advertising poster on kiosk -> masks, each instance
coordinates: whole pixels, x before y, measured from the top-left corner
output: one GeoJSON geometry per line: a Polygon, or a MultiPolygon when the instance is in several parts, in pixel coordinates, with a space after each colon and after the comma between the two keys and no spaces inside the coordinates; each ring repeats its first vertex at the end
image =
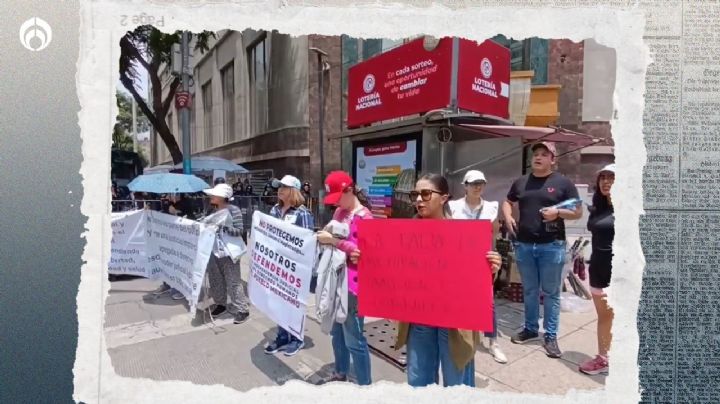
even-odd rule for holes
{"type": "Polygon", "coordinates": [[[356,182],[367,194],[371,204],[373,215],[378,218],[391,218],[393,190],[401,171],[408,169],[416,169],[417,149],[417,140],[403,140],[365,146],[359,146],[355,148],[355,162],[356,182]]]}

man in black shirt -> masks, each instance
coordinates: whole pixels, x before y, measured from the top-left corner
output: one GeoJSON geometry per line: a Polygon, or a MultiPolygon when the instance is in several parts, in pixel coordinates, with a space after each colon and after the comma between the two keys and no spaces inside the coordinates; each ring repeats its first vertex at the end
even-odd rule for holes
{"type": "Polygon", "coordinates": [[[569,179],[552,170],[556,155],[554,143],[542,142],[533,145],[532,173],[524,176],[514,182],[502,207],[502,211],[508,231],[515,237],[514,245],[517,263],[523,286],[525,320],[524,329],[510,340],[514,343],[522,344],[539,338],[539,295],[541,288],[544,296],[544,347],[549,357],[558,358],[562,355],[557,343],[560,309],[560,294],[562,283],[562,273],[565,261],[566,247],[564,220],[578,220],[582,215],[582,205],[577,205],[574,210],[550,208],[552,206],[573,198],[579,198],[577,188],[569,179]],[[517,204],[519,211],[519,222],[515,221],[512,214],[513,204],[517,204]]]}

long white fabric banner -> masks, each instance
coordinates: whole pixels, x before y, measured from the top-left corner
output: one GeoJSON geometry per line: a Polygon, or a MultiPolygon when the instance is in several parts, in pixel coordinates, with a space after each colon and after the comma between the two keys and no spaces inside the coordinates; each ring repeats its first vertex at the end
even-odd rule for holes
{"type": "Polygon", "coordinates": [[[215,240],[217,227],[200,223],[187,219],[154,211],[140,210],[113,214],[112,219],[113,237],[109,273],[121,275],[134,275],[163,281],[183,294],[189,302],[191,312],[195,312],[209,259],[215,240]]]}
{"type": "Polygon", "coordinates": [[[305,317],[313,266],[317,256],[317,244],[314,232],[277,219],[271,216],[256,211],[253,216],[250,247],[251,254],[251,274],[248,284],[249,297],[253,305],[281,327],[298,338],[303,339],[305,317]]]}

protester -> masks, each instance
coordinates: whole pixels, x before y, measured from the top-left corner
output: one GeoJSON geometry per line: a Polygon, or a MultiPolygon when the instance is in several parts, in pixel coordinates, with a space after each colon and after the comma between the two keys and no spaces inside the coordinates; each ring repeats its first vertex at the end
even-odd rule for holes
{"type": "MultiPolygon", "coordinates": [[[[210,284],[210,294],[216,304],[211,312],[212,316],[219,316],[227,312],[234,317],[234,324],[241,324],[249,319],[249,302],[241,281],[241,270],[239,262],[235,262],[227,254],[216,239],[215,245],[208,266],[208,273],[210,284]],[[226,303],[230,295],[230,302],[226,303]]],[[[232,227],[224,226],[219,230],[233,237],[240,237],[243,229],[242,213],[239,208],[229,203],[233,198],[233,190],[229,185],[222,183],[210,189],[204,190],[204,193],[210,196],[210,203],[215,213],[227,209],[232,218],[232,227]]]]}
{"type": "MultiPolygon", "coordinates": [[[[301,193],[301,183],[295,176],[287,175],[280,180],[274,180],[272,186],[277,189],[278,200],[277,204],[273,206],[270,212],[271,216],[307,229],[314,229],[314,219],[312,214],[304,205],[305,201],[301,193]]],[[[264,352],[267,354],[272,354],[283,351],[286,356],[292,356],[298,353],[304,346],[304,342],[292,335],[286,330],[278,326],[278,332],[274,341],[266,346],[264,352]]]]}
{"type": "Polygon", "coordinates": [[[168,213],[174,215],[186,218],[192,220],[197,220],[192,201],[187,197],[183,194],[171,194],[168,200],[169,200],[168,213]]]}
{"type": "Polygon", "coordinates": [[[244,181],[244,190],[246,195],[249,196],[253,196],[254,194],[253,186],[252,185],[247,178],[244,181]]]}
{"type": "Polygon", "coordinates": [[[216,186],[220,184],[225,184],[226,182],[225,178],[223,177],[217,177],[214,181],[214,185],[216,186]]]}
{"type": "MultiPolygon", "coordinates": [[[[438,383],[438,369],[442,371],[443,386],[466,385],[474,387],[475,383],[474,356],[479,340],[479,332],[435,327],[416,324],[400,323],[398,327],[398,334],[395,349],[398,350],[407,344],[407,370],[408,384],[416,388],[438,383]]],[[[410,197],[416,207],[418,213],[414,218],[425,219],[451,219],[451,214],[448,203],[450,197],[448,181],[442,176],[437,174],[429,174],[420,178],[416,183],[415,190],[410,192],[410,197]]],[[[494,272],[498,270],[502,261],[498,252],[488,251],[486,258],[494,272]]],[[[361,255],[361,251],[356,251],[351,254],[351,262],[357,263],[361,255]]]]}
{"type": "Polygon", "coordinates": [[[576,206],[574,210],[552,208],[551,206],[573,198],[578,198],[578,191],[572,181],[552,170],[557,155],[555,145],[549,142],[541,142],[533,145],[532,172],[520,178],[514,182],[502,207],[504,218],[509,231],[517,239],[514,243],[515,254],[523,286],[525,322],[523,330],[511,338],[512,343],[522,344],[539,339],[539,293],[542,288],[544,311],[543,326],[545,331],[543,345],[548,356],[552,358],[559,358],[563,355],[557,343],[560,309],[560,295],[566,251],[565,229],[564,220],[576,220],[582,216],[582,206],[576,206]],[[517,224],[512,215],[513,204],[518,204],[520,215],[517,224]]]}
{"type": "MultiPolygon", "coordinates": [[[[451,212],[454,219],[465,219],[488,220],[492,222],[493,226],[493,240],[498,228],[497,218],[499,209],[499,203],[495,201],[487,201],[482,198],[483,191],[487,182],[483,172],[475,170],[470,170],[465,175],[463,181],[465,192],[465,197],[449,202],[451,212]]],[[[495,305],[493,305],[493,332],[485,332],[485,336],[488,340],[488,349],[496,362],[501,363],[507,363],[507,358],[501,349],[497,341],[497,318],[495,305]]]]}
{"type": "MultiPolygon", "coordinates": [[[[317,236],[319,243],[334,246],[347,254],[347,266],[348,300],[347,317],[344,323],[335,322],[331,331],[333,351],[335,359],[335,372],[329,379],[323,380],[321,384],[337,381],[347,381],[351,355],[358,385],[371,385],[370,358],[368,344],[363,333],[364,327],[364,318],[358,315],[358,281],[357,267],[350,259],[351,254],[358,250],[358,238],[357,229],[359,220],[372,219],[369,201],[361,189],[355,185],[352,179],[346,172],[336,171],[329,174],[325,181],[325,185],[328,193],[322,202],[327,205],[337,206],[332,220],[349,225],[349,238],[342,240],[334,237],[327,230],[320,231],[317,236]]],[[[309,183],[305,184],[309,190],[309,183]]]]}
{"type": "Polygon", "coordinates": [[[597,328],[598,356],[580,365],[579,371],[591,375],[595,375],[609,372],[608,352],[611,344],[611,331],[614,314],[612,308],[608,305],[606,290],[610,286],[612,267],[612,245],[614,237],[614,210],[611,197],[611,189],[614,183],[615,175],[615,165],[611,164],[599,171],[587,226],[592,235],[592,250],[589,267],[591,292],[598,317],[597,328]]]}

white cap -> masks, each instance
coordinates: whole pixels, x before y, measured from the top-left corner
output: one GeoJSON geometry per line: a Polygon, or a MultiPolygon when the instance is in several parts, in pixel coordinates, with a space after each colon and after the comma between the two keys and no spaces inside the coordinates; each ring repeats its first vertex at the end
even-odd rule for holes
{"type": "Polygon", "coordinates": [[[614,174],[615,174],[615,165],[614,163],[612,164],[607,165],[597,172],[599,173],[606,172],[610,172],[614,174]]]}
{"type": "Polygon", "coordinates": [[[229,200],[233,200],[233,190],[230,186],[225,183],[221,183],[212,188],[203,190],[204,193],[208,195],[221,197],[229,200]]]}
{"type": "Polygon", "coordinates": [[[466,184],[480,182],[487,182],[486,179],[484,175],[481,171],[475,170],[469,170],[465,175],[463,181],[466,184]]]}
{"type": "Polygon", "coordinates": [[[273,188],[279,188],[282,186],[294,188],[301,191],[302,185],[299,179],[293,176],[289,175],[285,175],[281,180],[274,180],[272,184],[273,188]]]}

